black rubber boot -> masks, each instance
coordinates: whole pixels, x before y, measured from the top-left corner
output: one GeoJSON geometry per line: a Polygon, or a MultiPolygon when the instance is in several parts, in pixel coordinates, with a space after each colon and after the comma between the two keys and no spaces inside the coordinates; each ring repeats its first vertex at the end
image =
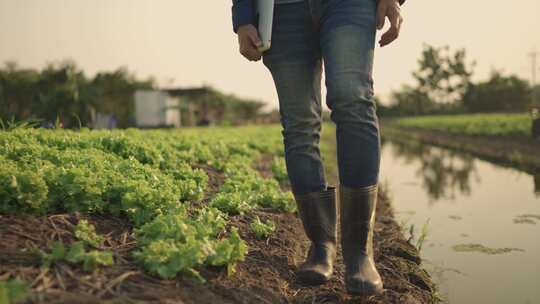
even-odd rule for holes
{"type": "Polygon", "coordinates": [[[381,293],[383,290],[383,285],[382,280],[375,266],[373,254],[373,231],[377,198],[377,185],[363,188],[349,188],[342,186],[340,188],[340,209],[341,231],[341,244],[343,257],[346,269],[345,280],[347,290],[350,294],[365,296],[381,293]]]}
{"type": "Polygon", "coordinates": [[[300,217],[304,227],[305,232],[311,243],[309,251],[305,262],[299,268],[297,272],[297,277],[299,281],[305,284],[315,285],[322,284],[329,280],[332,275],[334,262],[336,255],[336,248],[337,236],[336,227],[337,223],[336,218],[336,191],[335,187],[328,187],[325,191],[294,196],[297,203],[300,217]]]}

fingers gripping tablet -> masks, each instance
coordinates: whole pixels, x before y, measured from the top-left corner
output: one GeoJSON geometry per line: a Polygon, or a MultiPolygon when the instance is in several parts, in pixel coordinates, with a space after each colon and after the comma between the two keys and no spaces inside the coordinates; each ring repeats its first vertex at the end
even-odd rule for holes
{"type": "Polygon", "coordinates": [[[260,53],[270,49],[271,45],[272,29],[275,0],[256,0],[256,7],[258,19],[258,29],[260,37],[262,41],[262,45],[259,49],[260,53]]]}

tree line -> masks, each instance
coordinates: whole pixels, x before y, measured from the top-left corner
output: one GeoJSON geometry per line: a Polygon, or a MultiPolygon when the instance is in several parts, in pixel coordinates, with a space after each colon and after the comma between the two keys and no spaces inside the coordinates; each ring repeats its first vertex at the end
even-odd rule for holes
{"type": "MultiPolygon", "coordinates": [[[[23,68],[12,62],[5,63],[0,69],[0,120],[5,121],[35,121],[44,126],[58,123],[67,128],[82,127],[90,127],[96,113],[114,115],[118,127],[124,128],[135,126],[134,94],[136,90],[147,90],[158,89],[155,80],[151,77],[141,80],[125,68],[121,68],[111,71],[100,72],[91,77],[87,76],[73,61],[62,61],[49,64],[40,70],[29,68],[23,68]]],[[[184,112],[187,106],[195,117],[193,124],[201,120],[210,120],[216,124],[241,124],[264,116],[262,112],[265,103],[225,94],[206,86],[203,93],[196,96],[181,96],[180,111],[184,112]]]]}
{"type": "MultiPolygon", "coordinates": [[[[507,75],[499,71],[493,71],[487,80],[475,82],[471,79],[474,73],[475,62],[468,62],[465,49],[451,50],[448,46],[438,47],[425,45],[418,61],[418,67],[412,74],[415,81],[414,85],[404,85],[398,90],[392,92],[390,99],[390,105],[386,106],[378,103],[379,115],[384,116],[402,116],[413,115],[492,112],[523,112],[531,110],[532,104],[533,89],[526,80],[522,79],[515,75],[507,75]]],[[[540,85],[534,88],[540,97],[540,85]]]]}

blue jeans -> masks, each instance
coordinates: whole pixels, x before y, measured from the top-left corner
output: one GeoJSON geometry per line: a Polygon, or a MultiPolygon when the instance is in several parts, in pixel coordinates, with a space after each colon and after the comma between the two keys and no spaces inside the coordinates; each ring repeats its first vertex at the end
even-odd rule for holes
{"type": "Polygon", "coordinates": [[[373,185],[378,182],[380,155],[380,145],[378,123],[374,101],[372,73],[376,26],[376,0],[307,0],[303,2],[276,5],[271,49],[263,54],[263,62],[270,71],[275,83],[279,99],[279,105],[283,130],[286,163],[293,193],[302,194],[324,190],[327,186],[320,154],[319,145],[322,118],[321,95],[321,79],[323,63],[325,72],[327,93],[326,102],[331,111],[331,119],[336,125],[337,151],[340,183],[344,186],[353,188],[373,185]]]}

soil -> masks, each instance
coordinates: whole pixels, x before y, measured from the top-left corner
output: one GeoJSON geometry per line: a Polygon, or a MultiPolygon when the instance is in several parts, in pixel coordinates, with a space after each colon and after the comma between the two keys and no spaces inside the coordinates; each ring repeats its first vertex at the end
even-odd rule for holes
{"type": "MultiPolygon", "coordinates": [[[[339,256],[334,278],[323,286],[312,287],[299,285],[295,279],[295,270],[302,261],[308,246],[301,224],[296,215],[280,213],[273,210],[256,210],[244,215],[230,218],[231,224],[239,228],[241,236],[249,244],[249,253],[244,262],[238,264],[235,275],[228,277],[224,268],[203,268],[199,271],[209,281],[203,285],[189,278],[179,277],[173,280],[162,280],[144,273],[130,255],[137,247],[132,232],[132,228],[127,219],[103,215],[57,214],[38,217],[23,215],[0,215],[0,281],[15,277],[31,282],[32,293],[27,302],[34,303],[348,303],[436,303],[436,292],[429,276],[421,267],[417,250],[404,238],[401,229],[394,219],[390,201],[382,192],[380,196],[375,226],[374,249],[377,266],[383,278],[385,290],[382,295],[365,298],[351,298],[345,291],[343,281],[343,267],[339,256]],[[39,269],[40,259],[31,248],[49,249],[53,240],[69,244],[74,241],[73,228],[79,219],[86,219],[96,226],[97,232],[106,236],[105,247],[114,253],[115,266],[101,268],[91,273],[83,272],[81,268],[66,264],[53,266],[48,270],[39,269]],[[249,223],[255,215],[264,220],[271,219],[277,224],[276,232],[267,240],[257,240],[249,229],[249,223]]],[[[210,176],[210,189],[204,204],[224,180],[219,172],[204,167],[210,176]]],[[[269,158],[264,158],[259,167],[264,176],[269,176],[269,158]]]]}
{"type": "Polygon", "coordinates": [[[531,138],[515,136],[476,136],[461,134],[455,134],[439,131],[414,128],[407,128],[397,127],[388,123],[382,125],[382,130],[383,136],[388,136],[394,139],[409,140],[418,140],[427,143],[443,147],[462,151],[473,154],[479,158],[507,166],[516,167],[532,174],[540,174],[540,140],[531,138]]]}

